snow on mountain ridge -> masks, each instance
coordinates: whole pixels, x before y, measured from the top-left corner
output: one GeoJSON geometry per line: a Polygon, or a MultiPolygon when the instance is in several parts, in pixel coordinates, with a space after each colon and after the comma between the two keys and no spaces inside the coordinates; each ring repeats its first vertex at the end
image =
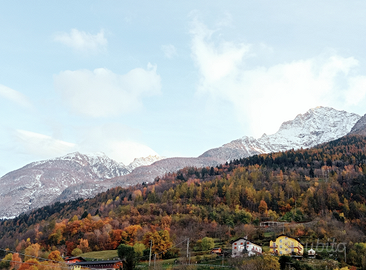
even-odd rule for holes
{"type": "Polygon", "coordinates": [[[84,183],[93,183],[98,189],[98,184],[106,180],[125,175],[131,172],[121,163],[117,162],[103,154],[84,155],[80,153],[74,152],[58,158],[35,162],[29,164],[17,170],[11,172],[0,178],[0,216],[6,217],[10,217],[32,209],[52,203],[65,189],[71,186],[80,185],[84,183]]]}
{"type": "Polygon", "coordinates": [[[110,158],[102,152],[100,152],[89,154],[82,154],[78,152],[73,152],[60,157],[57,157],[53,159],[44,160],[31,163],[25,166],[25,168],[31,168],[40,166],[61,161],[68,162],[73,162],[77,163],[82,166],[87,166],[91,167],[93,172],[101,179],[108,179],[124,175],[131,172],[122,162],[118,162],[110,158]]]}
{"type": "Polygon", "coordinates": [[[130,163],[127,167],[127,169],[131,172],[136,168],[141,166],[145,166],[153,164],[155,162],[167,158],[165,157],[161,157],[157,155],[150,155],[146,157],[135,158],[133,162],[130,163]]]}
{"type": "Polygon", "coordinates": [[[306,113],[297,115],[293,120],[287,121],[282,124],[277,132],[271,135],[264,134],[258,139],[246,136],[223,145],[222,147],[211,149],[202,154],[201,157],[218,157],[230,160],[246,157],[257,154],[284,151],[294,148],[295,149],[312,147],[318,144],[330,141],[341,137],[347,135],[354,125],[362,117],[356,114],[338,110],[328,107],[324,107],[318,106],[307,111],[306,113]]]}

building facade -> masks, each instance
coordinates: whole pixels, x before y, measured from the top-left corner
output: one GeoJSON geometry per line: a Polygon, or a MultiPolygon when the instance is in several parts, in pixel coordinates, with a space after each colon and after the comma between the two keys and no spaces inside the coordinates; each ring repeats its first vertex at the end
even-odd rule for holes
{"type": "Polygon", "coordinates": [[[300,241],[294,238],[285,235],[281,235],[277,237],[276,241],[270,241],[270,252],[276,255],[295,255],[302,256],[304,251],[304,248],[300,241]]]}
{"type": "Polygon", "coordinates": [[[121,260],[108,260],[106,261],[89,261],[77,262],[73,264],[70,264],[72,269],[75,270],[91,269],[98,270],[108,270],[123,269],[123,264],[121,260]]]}
{"type": "Polygon", "coordinates": [[[262,254],[262,247],[250,241],[245,238],[240,238],[231,242],[232,244],[232,257],[239,257],[245,255],[243,254],[247,254],[247,256],[251,256],[260,255],[262,254]]]}

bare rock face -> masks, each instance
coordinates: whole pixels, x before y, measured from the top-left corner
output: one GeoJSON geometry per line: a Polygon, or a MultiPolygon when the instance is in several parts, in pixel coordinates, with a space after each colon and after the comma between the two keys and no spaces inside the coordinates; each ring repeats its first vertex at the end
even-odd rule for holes
{"type": "Polygon", "coordinates": [[[61,194],[64,189],[70,186],[77,185],[84,183],[101,183],[105,180],[130,173],[124,165],[109,158],[103,154],[97,155],[83,155],[79,153],[73,153],[65,156],[54,159],[31,163],[20,169],[11,172],[0,178],[0,218],[7,218],[14,217],[25,211],[43,206],[52,203],[55,198],[61,194]]]}
{"type": "Polygon", "coordinates": [[[213,167],[231,160],[243,158],[257,154],[282,151],[290,149],[307,148],[342,137],[350,132],[366,135],[366,114],[362,119],[359,115],[324,107],[318,107],[308,111],[307,113],[298,115],[295,119],[283,123],[277,133],[270,135],[265,134],[259,139],[246,136],[226,144],[221,147],[209,150],[197,158],[172,158],[162,159],[156,156],[135,159],[128,167],[109,158],[103,154],[91,155],[85,155],[78,153],[74,153],[58,158],[32,163],[18,170],[11,172],[0,178],[0,218],[12,218],[23,212],[50,204],[57,201],[66,201],[75,199],[92,197],[101,192],[117,186],[125,187],[145,182],[152,182],[156,178],[170,172],[174,172],[185,167],[213,167]]]}
{"type": "Polygon", "coordinates": [[[357,135],[366,136],[366,113],[364,116],[360,118],[351,130],[349,134],[352,135],[357,135]]]}
{"type": "Polygon", "coordinates": [[[319,144],[337,139],[346,135],[350,132],[352,128],[361,117],[356,114],[336,110],[332,108],[322,107],[317,107],[308,111],[304,114],[300,114],[293,120],[284,122],[276,133],[272,135],[264,135],[258,139],[246,136],[217,148],[209,150],[202,154],[201,157],[219,157],[228,161],[234,159],[238,159],[254,155],[273,152],[284,151],[291,149],[309,148],[319,144]]]}
{"type": "Polygon", "coordinates": [[[90,197],[94,196],[98,193],[117,186],[126,187],[147,182],[153,182],[157,177],[161,177],[167,173],[174,172],[185,167],[195,167],[199,168],[206,167],[214,167],[226,162],[224,160],[209,158],[167,158],[156,162],[148,166],[141,166],[135,169],[129,174],[104,181],[101,183],[91,183],[91,182],[81,185],[75,185],[65,189],[59,197],[54,200],[57,201],[67,201],[71,199],[90,197]]]}

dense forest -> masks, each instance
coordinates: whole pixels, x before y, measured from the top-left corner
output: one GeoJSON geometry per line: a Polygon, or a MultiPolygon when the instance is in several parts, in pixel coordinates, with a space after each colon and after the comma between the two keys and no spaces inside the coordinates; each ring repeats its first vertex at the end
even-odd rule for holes
{"type": "Polygon", "coordinates": [[[216,167],[198,168],[189,167],[156,179],[151,183],[147,183],[127,188],[118,187],[104,192],[93,198],[53,204],[21,215],[14,219],[0,221],[0,247],[23,253],[28,248],[38,245],[38,249],[46,254],[57,250],[66,255],[78,254],[82,252],[115,249],[122,243],[130,245],[143,244],[147,249],[150,239],[154,239],[153,252],[167,258],[176,256],[179,250],[164,251],[187,238],[192,241],[192,248],[198,249],[202,239],[206,237],[218,238],[227,243],[232,238],[245,236],[258,242],[265,241],[264,230],[258,226],[260,222],[271,220],[289,222],[279,231],[308,242],[317,239],[324,241],[331,239],[348,243],[348,259],[353,265],[366,267],[366,245],[361,245],[366,239],[366,138],[358,136],[347,136],[340,139],[311,148],[259,155],[232,161],[216,167]]]}

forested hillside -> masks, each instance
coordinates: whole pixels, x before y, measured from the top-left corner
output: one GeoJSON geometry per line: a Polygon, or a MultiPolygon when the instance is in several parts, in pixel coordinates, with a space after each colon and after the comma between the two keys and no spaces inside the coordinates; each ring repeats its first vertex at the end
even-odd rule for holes
{"type": "MultiPolygon", "coordinates": [[[[37,242],[45,253],[56,249],[68,255],[77,249],[83,252],[95,250],[116,249],[119,244],[124,243],[131,245],[142,242],[147,247],[150,239],[154,239],[153,252],[163,252],[164,256],[174,256],[176,249],[165,254],[164,250],[188,237],[192,240],[193,246],[199,244],[199,240],[207,236],[217,238],[226,241],[234,237],[247,235],[251,239],[259,241],[264,240],[263,231],[255,227],[262,221],[271,220],[295,222],[293,226],[285,226],[286,233],[306,240],[335,238],[339,241],[360,242],[365,240],[366,224],[366,138],[359,136],[349,136],[309,149],[294,150],[245,158],[215,167],[199,169],[195,168],[187,168],[155,179],[154,183],[126,188],[114,188],[91,199],[55,204],[22,215],[12,220],[2,221],[0,227],[0,247],[21,251],[37,242]]],[[[354,255],[355,265],[359,264],[362,256],[366,254],[366,250],[354,255]]]]}

